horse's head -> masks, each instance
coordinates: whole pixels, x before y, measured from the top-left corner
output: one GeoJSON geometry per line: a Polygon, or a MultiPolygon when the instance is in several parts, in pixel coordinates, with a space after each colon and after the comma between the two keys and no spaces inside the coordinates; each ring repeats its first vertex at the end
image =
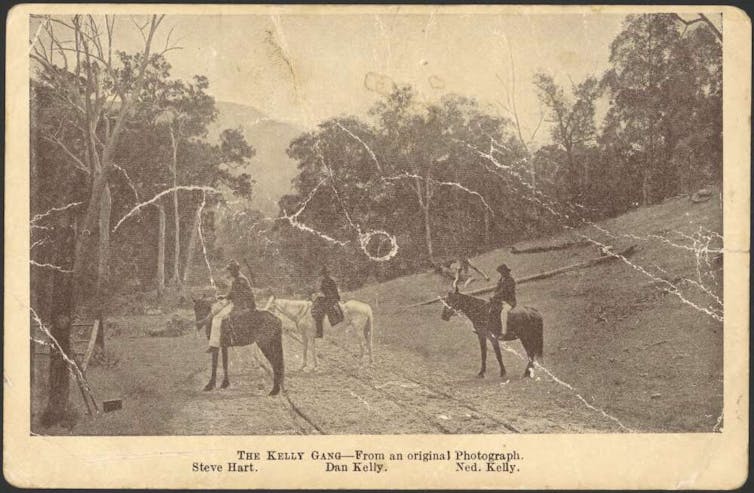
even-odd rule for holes
{"type": "Polygon", "coordinates": [[[203,295],[198,299],[192,298],[197,330],[200,330],[210,322],[211,318],[212,300],[203,295]]]}
{"type": "Polygon", "coordinates": [[[441,316],[442,320],[449,321],[452,316],[456,315],[459,309],[459,305],[461,298],[458,288],[454,283],[453,289],[449,291],[448,295],[441,299],[443,304],[443,308],[441,316]]]}

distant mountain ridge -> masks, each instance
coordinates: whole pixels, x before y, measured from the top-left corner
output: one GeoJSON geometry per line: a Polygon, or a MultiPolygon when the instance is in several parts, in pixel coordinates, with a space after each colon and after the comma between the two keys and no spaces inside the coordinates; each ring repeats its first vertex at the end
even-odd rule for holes
{"type": "Polygon", "coordinates": [[[303,129],[293,124],[274,119],[254,107],[237,103],[217,101],[218,116],[208,129],[208,139],[212,142],[217,141],[222,130],[230,128],[240,128],[249,143],[257,152],[244,171],[248,172],[256,182],[254,189],[253,205],[269,215],[277,215],[279,211],[277,203],[282,196],[292,191],[291,181],[297,174],[297,163],[285,153],[291,141],[303,133],[303,129]]]}

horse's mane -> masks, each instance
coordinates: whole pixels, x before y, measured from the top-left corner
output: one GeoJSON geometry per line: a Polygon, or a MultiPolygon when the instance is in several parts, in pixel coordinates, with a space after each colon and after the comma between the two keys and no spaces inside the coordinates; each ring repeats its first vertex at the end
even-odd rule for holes
{"type": "Polygon", "coordinates": [[[480,307],[488,303],[486,300],[469,295],[461,293],[455,293],[459,296],[469,300],[480,307]]]}

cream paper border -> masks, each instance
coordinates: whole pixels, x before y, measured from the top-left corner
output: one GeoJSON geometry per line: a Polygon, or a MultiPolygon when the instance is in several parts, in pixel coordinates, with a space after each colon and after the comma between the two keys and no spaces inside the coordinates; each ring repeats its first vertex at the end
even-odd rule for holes
{"type": "Polygon", "coordinates": [[[67,4],[14,6],[7,18],[6,107],[4,406],[3,472],[7,481],[19,487],[100,488],[108,487],[151,488],[412,488],[483,489],[487,488],[730,489],[741,485],[749,475],[747,459],[749,403],[748,386],[749,232],[750,170],[751,22],[744,12],[734,7],[630,6],[296,6],[67,4]],[[440,14],[501,13],[521,15],[540,13],[589,13],[622,14],[646,12],[723,12],[724,44],[724,226],[725,248],[724,277],[724,424],[723,433],[671,434],[609,434],[332,436],[192,437],[30,437],[29,284],[29,191],[28,14],[33,13],[60,14],[82,12],[118,14],[274,14],[435,13],[440,14]],[[262,470],[256,473],[192,474],[193,461],[224,462],[233,460],[236,449],[258,450],[347,451],[358,449],[393,452],[449,449],[516,450],[523,457],[521,473],[455,473],[450,462],[392,462],[387,473],[325,473],[322,462],[261,462],[262,470]]]}

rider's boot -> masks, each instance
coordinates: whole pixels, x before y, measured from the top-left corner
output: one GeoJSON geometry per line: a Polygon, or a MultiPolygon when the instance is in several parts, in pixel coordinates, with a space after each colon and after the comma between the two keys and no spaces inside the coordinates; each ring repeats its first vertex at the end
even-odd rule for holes
{"type": "Polygon", "coordinates": [[[316,324],[316,333],[315,337],[318,338],[322,338],[323,336],[323,318],[325,317],[319,317],[315,320],[316,324]]]}

